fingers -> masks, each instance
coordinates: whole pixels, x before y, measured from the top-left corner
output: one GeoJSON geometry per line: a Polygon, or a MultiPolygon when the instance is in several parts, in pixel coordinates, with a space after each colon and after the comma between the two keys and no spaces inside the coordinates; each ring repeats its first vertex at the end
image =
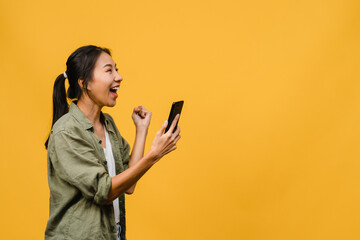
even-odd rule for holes
{"type": "MultiPolygon", "coordinates": [[[[158,132],[156,133],[151,150],[153,151],[153,152],[157,157],[159,159],[171,152],[177,149],[177,143],[180,139],[181,137],[179,133],[180,133],[180,127],[178,127],[174,134],[163,134],[163,133],[166,128],[168,124],[168,121],[165,121],[162,125],[158,132]]],[[[174,121],[178,120],[178,116],[174,121]]],[[[173,125],[172,128],[174,127],[173,125]]],[[[171,130],[170,128],[169,131],[171,130]]]]}
{"type": "Polygon", "coordinates": [[[176,130],[171,136],[171,142],[172,140],[175,144],[177,140],[176,140],[180,135],[179,136],[180,130],[179,125],[176,130]]]}
{"type": "Polygon", "coordinates": [[[133,111],[135,113],[141,112],[140,111],[141,109],[139,107],[135,107],[133,111]]]}
{"type": "Polygon", "coordinates": [[[158,130],[158,134],[162,134],[166,128],[168,124],[168,123],[167,119],[162,125],[159,131],[158,130]]]}
{"type": "Polygon", "coordinates": [[[146,108],[142,106],[139,106],[134,108],[134,113],[135,113],[141,117],[142,118],[144,118],[149,115],[151,116],[151,112],[146,109],[146,108]]]}
{"type": "Polygon", "coordinates": [[[177,126],[177,127],[174,133],[173,134],[174,137],[178,136],[180,132],[180,126],[177,126]]]}
{"type": "Polygon", "coordinates": [[[178,146],[174,145],[172,147],[165,150],[163,154],[164,155],[165,155],[175,150],[177,147],[178,146]]]}
{"type": "Polygon", "coordinates": [[[171,124],[170,128],[169,128],[168,132],[173,133],[173,131],[179,119],[180,115],[178,114],[177,114],[174,119],[172,123],[171,124]]]}
{"type": "Polygon", "coordinates": [[[172,135],[169,142],[168,143],[168,144],[165,151],[167,152],[168,151],[172,151],[176,149],[177,148],[176,144],[179,140],[182,137],[179,134],[175,135],[176,134],[172,134],[172,135]]]}
{"type": "Polygon", "coordinates": [[[146,109],[142,106],[137,107],[141,110],[139,112],[140,117],[145,118],[145,117],[147,113],[146,109]]]}
{"type": "Polygon", "coordinates": [[[181,138],[180,134],[179,136],[178,134],[174,140],[174,144],[176,144],[179,140],[181,138]]]}

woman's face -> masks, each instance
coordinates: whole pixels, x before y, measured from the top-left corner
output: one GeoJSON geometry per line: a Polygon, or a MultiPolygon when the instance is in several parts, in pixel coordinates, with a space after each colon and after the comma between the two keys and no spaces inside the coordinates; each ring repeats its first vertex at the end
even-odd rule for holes
{"type": "Polygon", "coordinates": [[[88,95],[93,102],[101,107],[106,106],[113,107],[116,103],[116,98],[118,97],[117,92],[120,86],[121,81],[124,79],[118,74],[117,70],[116,65],[110,55],[104,52],[102,52],[98,58],[95,64],[93,72],[93,79],[89,82],[87,87],[88,91],[88,95]]]}

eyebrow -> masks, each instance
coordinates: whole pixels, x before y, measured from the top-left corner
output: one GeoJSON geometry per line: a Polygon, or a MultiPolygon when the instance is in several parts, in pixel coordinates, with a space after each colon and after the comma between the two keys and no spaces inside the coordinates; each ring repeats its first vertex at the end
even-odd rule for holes
{"type": "MultiPolygon", "coordinates": [[[[102,67],[104,68],[109,66],[112,67],[112,64],[107,64],[102,67]]],[[[116,67],[116,62],[115,64],[115,69],[116,67]]]]}

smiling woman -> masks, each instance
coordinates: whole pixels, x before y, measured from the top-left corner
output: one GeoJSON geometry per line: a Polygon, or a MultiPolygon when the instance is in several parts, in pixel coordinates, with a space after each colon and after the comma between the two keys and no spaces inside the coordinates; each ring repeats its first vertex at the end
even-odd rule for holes
{"type": "Polygon", "coordinates": [[[67,71],[58,76],[54,84],[53,101],[53,121],[50,135],[45,144],[47,149],[48,179],[50,191],[50,214],[45,233],[45,239],[126,239],[125,212],[125,193],[130,194],[134,192],[136,182],[159,160],[165,155],[176,149],[176,144],[180,137],[180,131],[179,127],[172,133],[179,116],[174,119],[168,132],[164,134],[164,130],[168,123],[164,123],[156,134],[149,152],[144,157],[144,146],[151,117],[151,113],[142,106],[134,108],[132,116],[136,129],[136,135],[134,145],[130,155],[130,146],[121,135],[112,117],[100,110],[105,106],[112,107],[116,105],[120,84],[123,80],[118,71],[108,49],[95,46],[85,46],[76,50],[67,60],[67,71]],[[66,95],[65,84],[67,78],[69,82],[69,87],[66,95]],[[69,107],[67,103],[67,97],[74,100],[69,107]]]}
{"type": "MultiPolygon", "coordinates": [[[[102,52],[99,56],[94,67],[93,75],[93,79],[87,85],[87,92],[92,101],[96,102],[99,107],[108,106],[113,107],[116,103],[116,98],[118,97],[117,93],[117,89],[119,89],[120,83],[123,79],[118,73],[117,70],[116,65],[111,57],[108,52],[102,52]]],[[[82,82],[80,79],[79,84],[82,89],[84,87],[82,82]]]]}

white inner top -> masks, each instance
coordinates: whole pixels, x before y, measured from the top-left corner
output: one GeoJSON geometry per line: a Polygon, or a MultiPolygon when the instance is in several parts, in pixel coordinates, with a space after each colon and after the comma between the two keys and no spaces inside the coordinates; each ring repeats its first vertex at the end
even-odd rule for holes
{"type": "MultiPolygon", "coordinates": [[[[115,162],[112,150],[112,148],[110,140],[109,135],[104,125],[106,141],[106,148],[104,148],[104,151],[107,163],[109,175],[113,178],[116,174],[115,162]]],[[[116,224],[117,223],[121,222],[120,221],[119,199],[117,197],[113,202],[114,212],[116,224]]]]}

